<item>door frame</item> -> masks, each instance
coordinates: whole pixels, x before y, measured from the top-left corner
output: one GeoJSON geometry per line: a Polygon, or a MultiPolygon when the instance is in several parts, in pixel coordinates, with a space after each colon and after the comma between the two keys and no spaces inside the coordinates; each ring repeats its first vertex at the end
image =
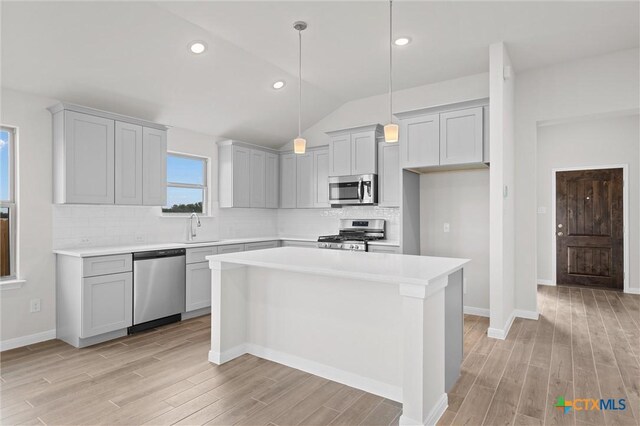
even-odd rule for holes
{"type": "Polygon", "coordinates": [[[557,286],[557,266],[556,221],[556,172],[590,170],[613,169],[621,168],[623,171],[623,189],[622,193],[623,199],[623,246],[624,280],[623,293],[629,293],[629,268],[630,264],[629,247],[629,203],[628,164],[615,164],[611,165],[596,165],[553,168],[551,169],[552,178],[551,181],[551,219],[552,250],[551,254],[552,276],[552,285],[557,286]]]}

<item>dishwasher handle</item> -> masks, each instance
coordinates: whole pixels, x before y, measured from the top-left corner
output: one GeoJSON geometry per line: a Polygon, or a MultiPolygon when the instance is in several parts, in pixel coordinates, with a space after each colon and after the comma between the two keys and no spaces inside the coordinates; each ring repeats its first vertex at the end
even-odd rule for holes
{"type": "Polygon", "coordinates": [[[185,256],[187,251],[183,248],[181,249],[172,249],[152,251],[142,252],[133,253],[133,261],[140,260],[163,258],[181,256],[185,256]]]}

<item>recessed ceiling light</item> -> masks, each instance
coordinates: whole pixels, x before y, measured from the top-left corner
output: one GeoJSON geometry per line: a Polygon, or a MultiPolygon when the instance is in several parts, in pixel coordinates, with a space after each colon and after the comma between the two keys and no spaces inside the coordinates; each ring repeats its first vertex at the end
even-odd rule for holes
{"type": "Polygon", "coordinates": [[[283,81],[277,81],[273,83],[272,87],[277,90],[280,89],[281,89],[285,86],[285,82],[283,81]]]}
{"type": "Polygon", "coordinates": [[[196,41],[189,44],[189,50],[194,54],[201,54],[205,52],[207,48],[206,44],[204,42],[200,41],[196,41]]]}
{"type": "Polygon", "coordinates": [[[395,45],[400,46],[404,46],[410,43],[411,39],[407,37],[399,37],[401,38],[397,38],[394,42],[395,45]]]}

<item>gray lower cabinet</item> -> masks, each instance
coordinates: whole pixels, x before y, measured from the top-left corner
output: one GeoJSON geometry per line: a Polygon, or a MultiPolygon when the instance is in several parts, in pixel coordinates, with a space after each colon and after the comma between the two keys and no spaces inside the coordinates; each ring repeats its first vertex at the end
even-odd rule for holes
{"type": "Polygon", "coordinates": [[[186,302],[185,311],[188,312],[204,308],[211,306],[211,271],[209,267],[209,262],[205,262],[186,264],[186,302]]]}
{"type": "Polygon", "coordinates": [[[245,251],[245,244],[232,244],[228,245],[224,245],[218,246],[218,254],[223,254],[239,252],[245,251]]]}
{"type": "Polygon", "coordinates": [[[133,292],[132,273],[127,271],[126,273],[105,275],[84,278],[82,285],[82,325],[81,338],[86,338],[126,328],[132,325],[132,296],[133,292]]]}

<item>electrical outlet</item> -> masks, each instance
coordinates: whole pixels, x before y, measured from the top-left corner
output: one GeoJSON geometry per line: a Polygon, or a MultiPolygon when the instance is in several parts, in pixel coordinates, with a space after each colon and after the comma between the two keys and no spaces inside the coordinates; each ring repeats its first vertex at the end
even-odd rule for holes
{"type": "Polygon", "coordinates": [[[86,237],[82,237],[84,238],[80,238],[80,245],[87,245],[91,244],[91,242],[90,238],[86,237]]]}
{"type": "Polygon", "coordinates": [[[135,236],[135,241],[138,242],[145,242],[145,236],[143,235],[138,234],[136,235],[135,236]]]}
{"type": "Polygon", "coordinates": [[[450,224],[448,223],[444,223],[443,230],[446,233],[450,232],[450,224]]]}
{"type": "Polygon", "coordinates": [[[40,312],[41,308],[41,299],[37,298],[35,299],[31,299],[30,304],[30,313],[33,313],[40,312]]]}

